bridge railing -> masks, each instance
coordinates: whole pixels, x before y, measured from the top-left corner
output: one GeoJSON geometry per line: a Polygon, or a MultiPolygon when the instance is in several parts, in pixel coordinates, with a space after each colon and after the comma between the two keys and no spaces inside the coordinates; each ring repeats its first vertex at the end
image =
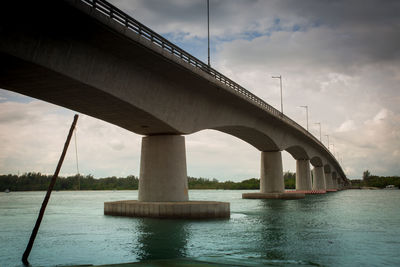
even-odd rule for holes
{"type": "MultiPolygon", "coordinates": [[[[300,125],[273,107],[235,82],[190,54],[172,43],[160,35],[116,7],[104,0],[76,0],[84,3],[113,20],[138,34],[184,61],[197,68],[198,68],[212,76],[217,80],[231,88],[235,91],[247,98],[271,114],[288,123],[309,137],[324,148],[327,153],[331,155],[333,159],[337,160],[324,145],[322,142],[300,125]]],[[[340,166],[338,162],[336,163],[340,166]]]]}

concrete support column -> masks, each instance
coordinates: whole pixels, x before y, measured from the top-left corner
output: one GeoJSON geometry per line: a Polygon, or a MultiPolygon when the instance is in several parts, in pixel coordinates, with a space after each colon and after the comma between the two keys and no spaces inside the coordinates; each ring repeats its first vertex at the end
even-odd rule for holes
{"type": "Polygon", "coordinates": [[[297,199],[304,198],[306,194],[293,191],[289,192],[285,192],[283,172],[281,151],[277,151],[273,152],[261,152],[261,164],[260,187],[260,192],[256,193],[243,193],[241,198],[250,199],[297,199]]]}
{"type": "Polygon", "coordinates": [[[314,167],[313,170],[313,190],[326,190],[326,185],[324,169],[321,165],[321,167],[314,167]]]}
{"type": "Polygon", "coordinates": [[[332,187],[334,187],[331,189],[338,189],[338,184],[337,180],[339,179],[332,177],[332,185],[333,183],[332,187]]]}
{"type": "Polygon", "coordinates": [[[337,188],[341,190],[342,188],[342,181],[341,177],[338,177],[337,180],[337,188]]]}
{"type": "Polygon", "coordinates": [[[281,151],[277,151],[275,152],[261,152],[261,168],[260,189],[261,193],[284,193],[284,183],[283,172],[281,151]]]}
{"type": "Polygon", "coordinates": [[[139,201],[148,202],[165,202],[188,201],[188,192],[187,173],[186,162],[185,137],[178,135],[156,135],[154,136],[147,136],[142,138],[142,144],[140,168],[139,187],[139,201]]]}
{"type": "Polygon", "coordinates": [[[308,160],[296,160],[296,190],[301,190],[308,191],[312,190],[311,176],[310,169],[310,161],[308,160]]]}
{"type": "Polygon", "coordinates": [[[325,175],[326,189],[330,190],[335,188],[333,188],[332,174],[333,173],[325,173],[325,175]]]}

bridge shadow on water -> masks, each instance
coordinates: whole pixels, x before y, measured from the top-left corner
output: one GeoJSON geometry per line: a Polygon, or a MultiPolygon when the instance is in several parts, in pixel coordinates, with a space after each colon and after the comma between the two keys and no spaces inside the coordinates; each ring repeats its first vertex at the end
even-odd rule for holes
{"type": "Polygon", "coordinates": [[[173,264],[183,264],[200,263],[206,266],[219,266],[229,264],[236,266],[316,266],[327,264],[327,257],[334,262],[330,257],[341,247],[340,237],[330,231],[335,224],[334,215],[328,210],[332,207],[329,194],[324,196],[311,196],[302,200],[258,200],[250,205],[254,208],[249,212],[239,210],[233,212],[230,220],[205,221],[187,220],[164,220],[144,218],[136,220],[134,229],[135,233],[132,237],[133,241],[130,251],[141,264],[173,264]]]}
{"type": "Polygon", "coordinates": [[[269,260],[283,260],[287,259],[286,255],[281,249],[288,241],[286,233],[286,223],[285,216],[282,216],[286,211],[288,203],[287,201],[265,200],[261,200],[260,207],[265,211],[260,214],[259,221],[261,226],[260,233],[261,233],[260,240],[260,250],[262,253],[261,258],[269,260]]]}
{"type": "Polygon", "coordinates": [[[138,229],[139,235],[137,241],[138,247],[133,249],[133,253],[137,254],[139,260],[143,261],[159,259],[174,259],[187,257],[187,242],[189,238],[188,222],[183,220],[165,220],[149,219],[141,219],[138,224],[138,229]]]}
{"type": "Polygon", "coordinates": [[[261,227],[257,230],[260,234],[258,248],[259,253],[263,263],[269,265],[269,264],[281,266],[303,265],[310,266],[319,266],[322,261],[321,255],[315,254],[317,242],[320,249],[325,246],[328,252],[331,248],[330,239],[337,239],[325,228],[329,227],[324,219],[321,221],[319,212],[316,212],[316,208],[315,201],[325,202],[327,197],[319,196],[312,196],[305,199],[293,201],[262,200],[258,203],[259,212],[257,221],[261,227]]]}

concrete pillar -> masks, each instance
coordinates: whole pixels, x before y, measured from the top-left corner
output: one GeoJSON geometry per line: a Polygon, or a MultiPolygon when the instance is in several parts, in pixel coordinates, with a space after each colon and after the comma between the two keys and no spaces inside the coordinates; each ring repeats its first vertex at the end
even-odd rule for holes
{"type": "Polygon", "coordinates": [[[139,201],[150,202],[188,201],[188,188],[186,162],[185,137],[178,135],[156,135],[154,136],[147,136],[142,138],[142,146],[140,167],[139,188],[139,201]]]}
{"type": "Polygon", "coordinates": [[[338,185],[337,178],[332,177],[332,186],[333,188],[331,189],[338,189],[338,185]]]}
{"type": "Polygon", "coordinates": [[[314,167],[313,170],[313,190],[326,190],[326,185],[324,169],[321,165],[321,167],[314,167]]]}
{"type": "Polygon", "coordinates": [[[333,188],[332,173],[325,173],[326,189],[330,190],[331,189],[335,189],[333,188]]]}
{"type": "Polygon", "coordinates": [[[341,177],[337,177],[337,181],[336,179],[337,183],[337,188],[341,190],[342,188],[342,181],[341,177]]]}
{"type": "Polygon", "coordinates": [[[296,190],[308,190],[306,191],[312,190],[311,176],[310,169],[310,161],[308,160],[296,160],[296,190]]]}
{"type": "Polygon", "coordinates": [[[338,189],[337,174],[336,172],[332,172],[332,189],[338,190],[336,189],[338,189]]]}
{"type": "Polygon", "coordinates": [[[261,168],[260,189],[261,193],[284,193],[284,183],[283,172],[281,151],[277,151],[275,152],[261,152],[261,168]]]}

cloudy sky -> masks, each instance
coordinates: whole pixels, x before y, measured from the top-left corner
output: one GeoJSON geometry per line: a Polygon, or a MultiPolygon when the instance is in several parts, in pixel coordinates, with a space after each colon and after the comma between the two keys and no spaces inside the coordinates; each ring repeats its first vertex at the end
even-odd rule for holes
{"type": "MultiPolygon", "coordinates": [[[[280,110],[279,81],[270,77],[282,74],[284,110],[287,115],[305,127],[306,121],[305,109],[298,106],[307,105],[309,109],[310,131],[319,138],[319,127],[315,122],[320,122],[322,126],[322,141],[327,145],[328,134],[331,146],[349,178],[359,178],[366,169],[377,175],[400,175],[400,1],[361,0],[357,1],[349,0],[326,1],[314,0],[271,0],[267,1],[247,0],[210,0],[211,65],[215,68],[280,110]]],[[[0,174],[34,171],[45,173],[53,173],[68,131],[74,112],[57,106],[0,89],[0,174]]],[[[82,114],[78,122],[77,143],[80,173],[91,174],[96,177],[138,175],[139,171],[141,136],[88,116],[82,114]]],[[[207,17],[206,0],[113,0],[111,2],[138,20],[207,63],[207,17]]],[[[231,136],[210,129],[186,137],[188,175],[237,181],[253,177],[259,177],[260,153],[248,144],[231,136]]],[[[75,146],[72,142],[62,170],[63,175],[76,174],[75,146]]],[[[284,170],[295,171],[295,160],[284,151],[284,170]]]]}

